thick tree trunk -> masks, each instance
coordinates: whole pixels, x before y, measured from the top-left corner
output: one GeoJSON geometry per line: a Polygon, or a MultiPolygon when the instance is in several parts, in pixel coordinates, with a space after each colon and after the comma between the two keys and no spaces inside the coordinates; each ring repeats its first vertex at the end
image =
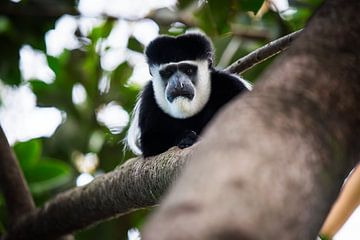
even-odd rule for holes
{"type": "Polygon", "coordinates": [[[360,2],[356,0],[347,1],[333,0],[324,4],[289,50],[258,82],[253,91],[230,104],[212,123],[195,153],[179,180],[146,226],[143,233],[146,240],[183,239],[315,239],[325,217],[340,188],[344,177],[359,158],[360,114],[358,107],[360,100],[360,22],[358,15],[360,8],[360,2]]]}

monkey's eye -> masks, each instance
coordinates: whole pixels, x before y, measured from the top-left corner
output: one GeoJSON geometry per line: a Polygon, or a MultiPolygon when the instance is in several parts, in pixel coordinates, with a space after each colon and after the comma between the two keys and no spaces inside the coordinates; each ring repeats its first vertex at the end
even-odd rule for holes
{"type": "Polygon", "coordinates": [[[181,65],[180,63],[179,70],[189,76],[192,76],[196,74],[197,70],[197,66],[191,64],[183,63],[181,65]]]}
{"type": "Polygon", "coordinates": [[[163,79],[167,79],[171,77],[171,72],[166,70],[162,70],[159,72],[161,76],[163,79]]]}
{"type": "Polygon", "coordinates": [[[169,79],[174,73],[174,69],[169,67],[166,68],[159,71],[160,75],[163,79],[169,79]]]}

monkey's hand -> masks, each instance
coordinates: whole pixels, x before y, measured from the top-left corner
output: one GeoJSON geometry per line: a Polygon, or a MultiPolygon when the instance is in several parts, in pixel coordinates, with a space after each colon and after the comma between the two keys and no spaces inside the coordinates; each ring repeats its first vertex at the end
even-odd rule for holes
{"type": "Polygon", "coordinates": [[[185,133],[178,143],[177,146],[182,149],[185,148],[192,146],[196,141],[198,137],[197,133],[195,131],[189,130],[185,132],[185,133]]]}

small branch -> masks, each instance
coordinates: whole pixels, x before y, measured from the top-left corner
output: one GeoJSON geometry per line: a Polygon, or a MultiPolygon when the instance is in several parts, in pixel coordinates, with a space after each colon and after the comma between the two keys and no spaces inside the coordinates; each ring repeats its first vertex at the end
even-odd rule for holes
{"type": "Polygon", "coordinates": [[[235,73],[240,74],[254,66],[279,53],[287,49],[293,41],[293,40],[297,38],[302,31],[301,29],[297,31],[275,40],[256,50],[238,60],[227,68],[225,70],[231,73],[235,73]]]}
{"type": "Polygon", "coordinates": [[[193,147],[182,150],[177,148],[173,148],[166,152],[157,156],[145,159],[141,158],[136,158],[129,160],[111,172],[97,178],[89,184],[82,187],[75,188],[60,194],[45,204],[45,206],[29,214],[20,220],[11,230],[5,240],[40,239],[53,239],[60,236],[92,225],[100,221],[121,215],[141,208],[154,206],[158,201],[170,184],[179,173],[192,151],[193,147]]]}
{"type": "Polygon", "coordinates": [[[30,212],[35,209],[35,205],[17,160],[14,154],[11,149],[4,133],[0,125],[0,186],[4,195],[5,201],[9,212],[10,226],[18,220],[18,218],[25,214],[30,212]]]}

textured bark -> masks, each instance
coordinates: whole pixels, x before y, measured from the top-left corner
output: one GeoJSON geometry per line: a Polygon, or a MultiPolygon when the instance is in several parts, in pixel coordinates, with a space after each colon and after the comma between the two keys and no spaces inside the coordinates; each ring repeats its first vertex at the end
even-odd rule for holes
{"type": "Polygon", "coordinates": [[[35,205],[21,170],[18,162],[14,154],[11,149],[4,133],[0,125],[0,186],[4,196],[9,215],[10,225],[17,221],[18,218],[24,214],[28,213],[35,209],[35,205]]]}
{"type": "Polygon", "coordinates": [[[356,0],[346,1],[335,0],[327,1],[315,15],[291,48],[260,79],[252,92],[236,100],[221,112],[208,128],[198,148],[178,180],[144,229],[143,240],[184,239],[315,239],[323,221],[340,188],[344,177],[354,165],[359,156],[360,114],[358,107],[360,100],[360,20],[357,15],[360,10],[360,2],[356,0]]]}
{"type": "Polygon", "coordinates": [[[6,240],[37,239],[53,239],[60,236],[89,226],[99,221],[118,216],[141,208],[154,206],[165,191],[178,174],[192,150],[192,148],[181,150],[174,148],[163,154],[145,159],[139,158],[135,158],[128,161],[113,171],[109,173],[96,178],[92,182],[85,186],[76,188],[60,194],[48,202],[41,208],[25,216],[16,223],[5,238],[6,240]]]}

